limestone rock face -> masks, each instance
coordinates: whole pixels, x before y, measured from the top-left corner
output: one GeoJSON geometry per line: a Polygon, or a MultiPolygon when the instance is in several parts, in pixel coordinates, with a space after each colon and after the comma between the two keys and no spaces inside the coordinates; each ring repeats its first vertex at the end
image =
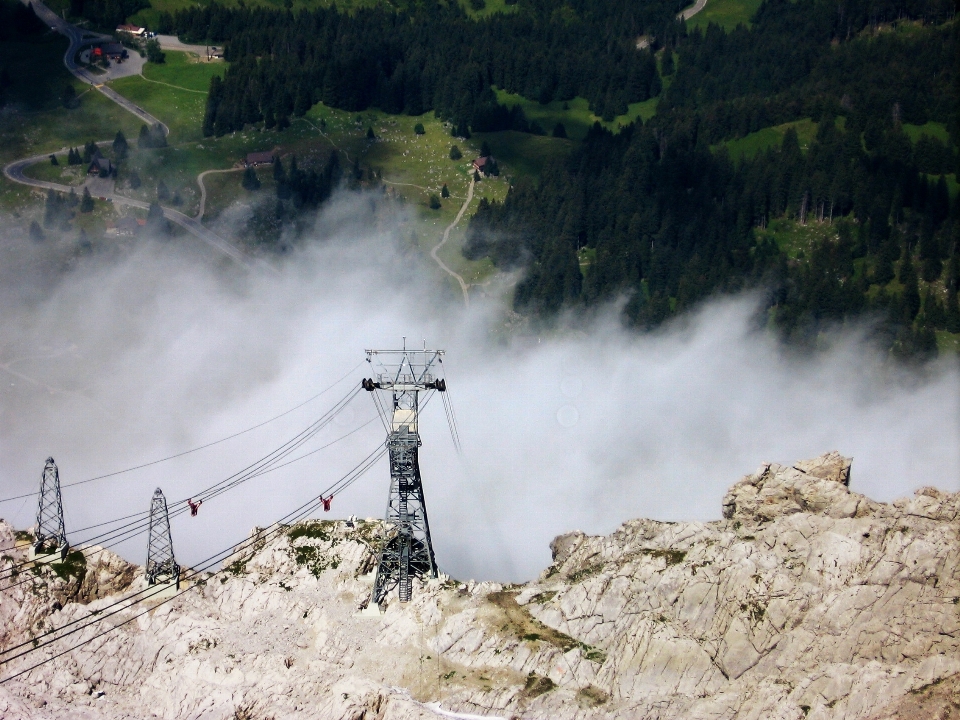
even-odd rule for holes
{"type": "Polygon", "coordinates": [[[863,513],[871,510],[870,501],[848,490],[852,460],[832,452],[812,460],[802,461],[789,468],[775,464],[763,464],[754,475],[746,476],[729,490],[723,501],[723,516],[728,519],[756,521],[771,520],[777,517],[799,512],[826,513],[835,518],[855,517],[864,502],[863,513]]]}
{"type": "MultiPolygon", "coordinates": [[[[734,485],[723,500],[723,521],[679,523],[632,519],[606,538],[570,533],[553,540],[553,563],[535,582],[513,586],[442,578],[417,584],[412,602],[358,611],[370,595],[379,523],[315,522],[271,530],[236,551],[219,574],[204,574],[189,591],[166,603],[115,604],[142,586],[140,572],[117,558],[98,564],[89,556],[84,580],[67,603],[56,599],[71,582],[49,572],[22,586],[0,591],[0,640],[6,648],[77,619],[115,615],[0,668],[0,679],[97,634],[106,622],[120,627],[0,687],[0,717],[113,719],[128,718],[338,718],[392,720],[483,715],[506,718],[801,719],[956,717],[960,673],[960,495],[923,487],[911,498],[883,505],[849,490],[851,460],[831,454],[792,465],[766,464],[734,485]]],[[[0,548],[9,546],[10,529],[0,522],[0,548]]],[[[15,548],[4,550],[4,567],[17,561],[15,548]]]]}

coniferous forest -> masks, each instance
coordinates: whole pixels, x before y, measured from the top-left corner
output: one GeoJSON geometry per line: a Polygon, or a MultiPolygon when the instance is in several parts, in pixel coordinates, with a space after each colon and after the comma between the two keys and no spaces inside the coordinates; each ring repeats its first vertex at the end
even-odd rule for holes
{"type": "Polygon", "coordinates": [[[537,133],[519,109],[499,106],[493,87],[545,103],[583,97],[605,121],[626,112],[628,104],[657,98],[657,113],[613,133],[597,124],[570,153],[552,160],[538,178],[519,177],[503,203],[484,201],[470,224],[464,253],[473,260],[489,256],[500,269],[526,269],[513,301],[518,311],[547,321],[563,309],[625,298],[624,318],[639,327],[651,327],[715,294],[754,287],[765,292],[769,320],[789,339],[809,343],[828,325],[867,313],[877,319],[877,340],[901,356],[928,357],[936,353],[936,330],[960,331],[960,211],[956,195],[958,127],[957,27],[950,0],[765,0],[747,26],[727,32],[715,25],[690,31],[677,18],[677,0],[517,0],[517,12],[473,19],[456,3],[424,1],[341,13],[336,7],[297,12],[212,4],[162,16],[160,31],[178,33],[184,40],[224,43],[230,69],[210,86],[203,133],[219,136],[258,122],[281,126],[319,102],[352,112],[371,108],[414,115],[430,111],[451,122],[456,135],[509,129],[537,133]],[[802,146],[795,130],[787,130],[780,143],[749,156],[731,156],[724,144],[759,130],[808,118],[816,123],[816,135],[802,146]],[[781,220],[830,226],[836,231],[799,254],[782,247],[766,228],[781,220]],[[932,122],[946,126],[949,137],[912,136],[903,128],[932,122]]]}

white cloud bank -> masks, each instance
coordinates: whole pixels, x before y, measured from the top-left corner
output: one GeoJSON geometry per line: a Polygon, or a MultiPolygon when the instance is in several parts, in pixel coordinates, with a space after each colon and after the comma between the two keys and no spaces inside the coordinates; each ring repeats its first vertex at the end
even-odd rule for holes
{"type": "MultiPolygon", "coordinates": [[[[549,563],[548,540],[571,529],[604,534],[628,518],[716,519],[725,488],[764,461],[790,462],[835,449],[854,458],[852,488],[887,501],[928,483],[952,491],[960,489],[959,392],[956,363],[945,361],[917,379],[893,371],[854,333],[834,338],[831,350],[807,358],[794,357],[751,323],[755,305],[750,297],[712,302],[682,325],[648,336],[621,329],[612,310],[586,329],[512,342],[498,340],[499,304],[478,301],[466,312],[430,267],[397,255],[391,233],[353,222],[360,200],[342,197],[317,225],[317,243],[285,260],[280,274],[258,270],[244,276],[181,255],[173,245],[148,245],[120,261],[86,262],[46,295],[7,303],[0,324],[0,497],[35,491],[45,457],[55,456],[65,484],[146,461],[220,438],[278,414],[320,391],[364,360],[364,348],[396,347],[401,340],[447,349],[447,382],[459,421],[465,456],[455,456],[440,401],[431,402],[421,423],[421,463],[436,552],[441,567],[459,577],[527,580],[549,563]]],[[[233,473],[293,436],[370,372],[365,364],[329,393],[270,425],[210,449],[146,469],[64,490],[68,531],[148,508],[153,487],[161,486],[170,500],[183,498],[233,473]]],[[[182,563],[191,564],[244,537],[254,524],[266,525],[327,487],[384,439],[377,421],[329,449],[244,485],[173,523],[175,549],[182,563]]],[[[385,461],[334,501],[331,517],[383,515],[389,471],[385,461]]],[[[304,451],[324,444],[374,417],[373,401],[364,393],[304,451]]],[[[33,523],[34,499],[0,504],[0,514],[23,528],[33,523]]],[[[142,563],[146,542],[142,536],[120,547],[123,555],[142,563]]]]}

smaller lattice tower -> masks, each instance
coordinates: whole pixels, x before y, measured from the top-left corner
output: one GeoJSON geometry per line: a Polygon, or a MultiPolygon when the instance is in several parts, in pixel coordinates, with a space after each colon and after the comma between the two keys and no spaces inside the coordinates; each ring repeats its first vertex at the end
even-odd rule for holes
{"type": "Polygon", "coordinates": [[[61,557],[65,557],[69,549],[69,545],[66,538],[58,469],[53,457],[48,457],[42,473],[35,536],[34,550],[36,554],[52,553],[55,549],[60,551],[61,557]]]}
{"type": "Polygon", "coordinates": [[[145,577],[149,585],[164,584],[170,583],[179,589],[180,568],[174,557],[167,505],[165,497],[161,489],[157,488],[152,497],[150,512],[149,535],[147,557],[145,568],[145,577]]]}

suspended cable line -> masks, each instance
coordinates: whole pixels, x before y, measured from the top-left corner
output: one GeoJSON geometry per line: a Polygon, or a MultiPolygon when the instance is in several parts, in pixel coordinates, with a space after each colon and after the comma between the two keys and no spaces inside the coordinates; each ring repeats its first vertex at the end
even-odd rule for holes
{"type": "MultiPolygon", "coordinates": [[[[347,378],[361,366],[364,361],[360,361],[357,365],[335,382],[320,392],[290,409],[258,424],[228,436],[194,448],[152,461],[102,475],[70,483],[62,484],[61,488],[73,487],[135,471],[194,453],[222,443],[253,431],[287,415],[317,399],[347,378]]],[[[0,499],[0,504],[33,496],[37,493],[28,493],[26,494],[0,499]]]]}
{"type": "MultiPolygon", "coordinates": [[[[258,543],[279,532],[285,531],[289,525],[298,521],[325,504],[323,499],[328,493],[335,494],[343,491],[361,477],[381,458],[386,454],[386,448],[382,446],[370,454],[349,472],[319,495],[272,524],[273,529],[268,533],[269,528],[259,531],[245,541],[221,551],[201,562],[199,567],[186,576],[187,580],[195,578],[218,562],[238,553],[238,547],[258,543]]],[[[34,652],[147,600],[166,589],[158,588],[153,592],[139,591],[96,611],[96,615],[88,615],[36,636],[27,641],[3,650],[0,655],[5,655],[28,646],[32,646],[22,652],[0,660],[0,665],[4,665],[28,654],[34,652]],[[73,629],[41,643],[37,644],[39,638],[47,637],[75,625],[73,629]],[[138,595],[143,595],[138,600],[130,600],[138,595]],[[103,612],[114,608],[111,612],[103,612]]],[[[188,587],[150,608],[74,646],[4,679],[0,683],[5,683],[90,642],[124,625],[156,607],[177,598],[192,588],[188,587]]],[[[222,568],[210,577],[223,573],[227,568],[222,568]]],[[[253,555],[260,549],[255,547],[253,555]]]]}
{"type": "MultiPolygon", "coordinates": [[[[238,472],[192,496],[203,501],[208,501],[249,480],[298,461],[330,446],[369,425],[375,418],[323,446],[284,463],[279,462],[315,436],[333,420],[361,391],[355,387],[320,418],[282,446],[238,472]]],[[[132,518],[138,519],[78,542],[78,546],[89,545],[95,541],[102,547],[93,554],[142,534],[149,526],[148,512],[142,512],[89,527],[99,527],[132,518]]],[[[170,517],[181,515],[190,509],[187,499],[171,503],[170,517]]],[[[0,572],[0,580],[12,577],[18,568],[27,565],[29,560],[0,572]]]]}

